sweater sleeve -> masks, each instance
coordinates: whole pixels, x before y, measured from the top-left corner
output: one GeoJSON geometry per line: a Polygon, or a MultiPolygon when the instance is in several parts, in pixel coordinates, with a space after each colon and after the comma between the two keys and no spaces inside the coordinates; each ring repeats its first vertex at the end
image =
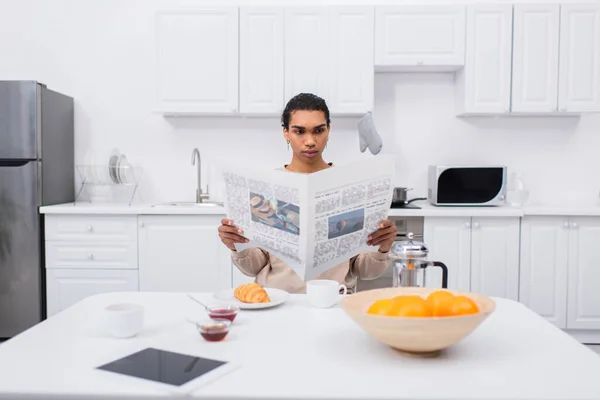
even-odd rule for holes
{"type": "Polygon", "coordinates": [[[268,265],[269,261],[268,253],[258,248],[250,248],[242,251],[241,252],[231,251],[231,256],[233,264],[245,275],[251,277],[256,277],[262,269],[268,265]]]}
{"type": "Polygon", "coordinates": [[[362,253],[350,259],[351,269],[352,273],[360,279],[367,280],[375,279],[381,276],[389,266],[389,253],[382,253],[377,251],[375,252],[362,253]]]}

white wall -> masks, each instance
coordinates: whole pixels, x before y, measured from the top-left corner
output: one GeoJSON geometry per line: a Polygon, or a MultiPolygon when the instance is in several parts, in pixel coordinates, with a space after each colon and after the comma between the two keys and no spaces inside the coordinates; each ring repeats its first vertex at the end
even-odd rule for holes
{"type": "MultiPolygon", "coordinates": [[[[246,162],[258,167],[274,168],[290,160],[277,118],[189,118],[169,119],[152,113],[155,88],[153,77],[153,13],[156,8],[181,4],[198,5],[206,2],[188,0],[103,0],[89,1],[67,0],[0,0],[0,79],[33,79],[74,97],[76,102],[76,163],[84,162],[86,152],[93,152],[99,160],[107,159],[111,148],[118,147],[132,162],[141,164],[145,170],[141,193],[145,201],[193,200],[195,191],[195,169],[191,164],[191,150],[197,146],[205,158],[219,161],[246,162]]],[[[374,117],[384,139],[384,152],[398,155],[399,174],[397,185],[415,187],[415,195],[425,195],[427,165],[433,163],[502,163],[523,174],[533,201],[559,202],[569,199],[591,203],[596,202],[600,188],[600,161],[596,155],[600,146],[600,116],[577,118],[494,118],[460,119],[453,116],[453,83],[451,74],[377,74],[374,117]]],[[[356,118],[333,119],[331,141],[326,154],[329,161],[341,163],[369,155],[359,153],[355,129],[356,118]]],[[[251,1],[238,1],[237,4],[259,4],[251,1]]],[[[366,2],[346,1],[357,5],[366,2]]]]}

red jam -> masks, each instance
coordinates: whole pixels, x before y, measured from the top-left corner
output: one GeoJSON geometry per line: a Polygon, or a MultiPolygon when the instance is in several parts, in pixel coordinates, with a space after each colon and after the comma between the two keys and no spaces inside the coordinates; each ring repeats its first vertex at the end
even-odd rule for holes
{"type": "Polygon", "coordinates": [[[232,322],[233,322],[237,315],[237,311],[235,310],[224,308],[216,308],[218,309],[214,309],[209,312],[209,317],[213,319],[226,319],[232,322]]]}
{"type": "Polygon", "coordinates": [[[223,340],[227,335],[229,331],[228,327],[221,325],[217,325],[213,326],[204,326],[200,331],[201,336],[206,340],[211,342],[215,342],[223,340]]]}

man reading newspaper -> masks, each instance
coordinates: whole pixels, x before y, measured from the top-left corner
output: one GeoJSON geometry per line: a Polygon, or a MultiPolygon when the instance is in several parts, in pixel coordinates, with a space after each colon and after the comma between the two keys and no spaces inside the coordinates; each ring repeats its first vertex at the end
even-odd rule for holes
{"type": "Polygon", "coordinates": [[[218,231],[222,242],[231,250],[233,263],[243,274],[253,277],[261,286],[281,289],[291,293],[304,293],[307,279],[331,279],[345,285],[353,293],[358,279],[376,279],[389,267],[389,253],[398,229],[387,218],[391,201],[394,160],[383,156],[340,167],[324,161],[323,156],[330,135],[330,120],[329,111],[324,100],[312,94],[302,93],[289,100],[282,116],[283,135],[292,154],[291,162],[273,172],[225,171],[224,176],[227,193],[227,207],[228,217],[223,219],[218,231]]]}

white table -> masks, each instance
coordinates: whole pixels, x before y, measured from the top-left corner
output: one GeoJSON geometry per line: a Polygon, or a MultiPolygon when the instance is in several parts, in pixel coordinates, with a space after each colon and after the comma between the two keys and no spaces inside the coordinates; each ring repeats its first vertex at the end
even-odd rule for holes
{"type": "MultiPolygon", "coordinates": [[[[193,393],[194,397],[221,399],[591,399],[600,399],[600,357],[519,303],[497,298],[497,311],[470,336],[437,358],[425,359],[404,356],[379,343],[361,330],[338,307],[324,310],[311,308],[302,295],[293,295],[289,302],[277,308],[257,311],[244,311],[239,315],[227,340],[217,343],[206,343],[184,318],[204,315],[204,311],[181,293],[136,293],[101,295],[89,298],[25,332],[0,346],[0,399],[35,398],[43,399],[156,398],[169,397],[166,393],[138,386],[134,380],[112,378],[111,374],[92,371],[94,367],[148,346],[153,346],[211,357],[229,358],[243,362],[241,368],[193,393]],[[94,323],[98,310],[105,305],[122,301],[139,302],[146,307],[147,324],[143,332],[133,339],[115,339],[104,336],[94,323]]],[[[211,295],[201,294],[197,298],[210,301],[211,295]]]]}

